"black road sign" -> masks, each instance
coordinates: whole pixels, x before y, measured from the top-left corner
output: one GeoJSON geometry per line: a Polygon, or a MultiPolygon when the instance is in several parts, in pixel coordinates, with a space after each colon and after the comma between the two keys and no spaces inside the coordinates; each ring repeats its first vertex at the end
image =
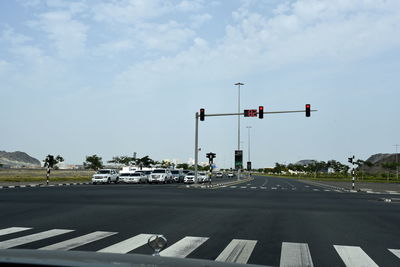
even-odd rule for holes
{"type": "Polygon", "coordinates": [[[243,167],[243,151],[241,150],[235,150],[235,169],[242,169],[243,167]]]}

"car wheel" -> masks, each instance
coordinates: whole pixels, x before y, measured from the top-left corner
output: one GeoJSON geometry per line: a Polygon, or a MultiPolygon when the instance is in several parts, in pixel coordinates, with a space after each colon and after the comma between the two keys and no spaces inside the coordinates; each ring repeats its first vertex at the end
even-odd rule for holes
{"type": "Polygon", "coordinates": [[[110,184],[111,183],[110,178],[108,178],[107,183],[108,184],[110,184]]]}
{"type": "Polygon", "coordinates": [[[93,185],[96,185],[96,182],[92,182],[93,185]]]}
{"type": "Polygon", "coordinates": [[[117,178],[114,183],[117,184],[119,183],[119,178],[117,178]]]}

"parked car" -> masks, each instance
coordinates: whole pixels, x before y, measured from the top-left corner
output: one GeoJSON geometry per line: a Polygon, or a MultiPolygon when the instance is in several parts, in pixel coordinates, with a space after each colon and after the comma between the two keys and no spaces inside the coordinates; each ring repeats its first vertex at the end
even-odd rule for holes
{"type": "Polygon", "coordinates": [[[169,169],[156,169],[150,174],[149,179],[149,183],[172,183],[172,175],[169,169]]]}
{"type": "Polygon", "coordinates": [[[171,170],[172,178],[173,176],[173,181],[176,182],[180,183],[183,182],[184,178],[184,174],[182,170],[171,170]]]}
{"type": "Polygon", "coordinates": [[[127,183],[146,183],[148,180],[147,175],[139,171],[137,171],[133,173],[128,174],[130,175],[124,177],[124,182],[127,183]]]}
{"type": "Polygon", "coordinates": [[[92,177],[92,184],[101,183],[105,183],[110,184],[111,182],[118,183],[119,179],[119,175],[118,171],[111,169],[99,169],[92,177]]]}
{"type": "Polygon", "coordinates": [[[234,175],[234,174],[230,172],[226,175],[230,178],[235,176],[234,175]]]}
{"type": "Polygon", "coordinates": [[[194,172],[190,172],[188,173],[187,173],[184,179],[184,183],[195,183],[195,174],[194,172]]]}

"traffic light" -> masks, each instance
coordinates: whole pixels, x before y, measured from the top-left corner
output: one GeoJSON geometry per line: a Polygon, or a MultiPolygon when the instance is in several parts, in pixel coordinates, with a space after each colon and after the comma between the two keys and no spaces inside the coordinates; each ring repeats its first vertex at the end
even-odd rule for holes
{"type": "Polygon", "coordinates": [[[310,117],[311,113],[311,108],[310,104],[306,104],[305,107],[306,117],[310,117]]]}
{"type": "Polygon", "coordinates": [[[200,121],[204,121],[205,115],[205,109],[201,108],[203,109],[200,109],[200,121]]]}
{"type": "Polygon", "coordinates": [[[348,162],[353,164],[353,162],[354,156],[349,158],[348,157],[348,162]]]}
{"type": "Polygon", "coordinates": [[[263,119],[264,115],[263,117],[264,114],[264,111],[263,106],[259,106],[258,111],[258,115],[259,119],[263,119]]]}

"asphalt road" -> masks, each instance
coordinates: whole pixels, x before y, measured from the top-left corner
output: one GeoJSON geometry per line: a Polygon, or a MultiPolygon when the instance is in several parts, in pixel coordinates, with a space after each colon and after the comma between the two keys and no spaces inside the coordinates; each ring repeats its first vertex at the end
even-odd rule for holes
{"type": "Polygon", "coordinates": [[[292,260],[296,267],[311,261],[314,266],[359,266],[375,266],[400,266],[400,250],[393,253],[387,249],[400,249],[400,202],[386,202],[378,200],[387,196],[362,193],[353,193],[326,187],[321,187],[286,178],[256,177],[253,181],[211,189],[187,188],[179,184],[163,185],[86,185],[1,189],[0,194],[0,248],[63,249],[90,251],[107,251],[125,253],[151,254],[152,250],[142,242],[149,236],[142,234],[162,234],[168,239],[168,246],[163,255],[213,260],[245,262],[255,264],[279,266],[289,266],[292,260]],[[72,231],[58,231],[53,229],[64,229],[72,231]]]}

